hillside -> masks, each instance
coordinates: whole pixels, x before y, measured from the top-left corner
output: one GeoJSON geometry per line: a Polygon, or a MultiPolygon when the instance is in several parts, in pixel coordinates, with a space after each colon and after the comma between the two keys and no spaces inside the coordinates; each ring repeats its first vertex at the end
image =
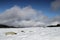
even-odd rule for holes
{"type": "Polygon", "coordinates": [[[0,28],[17,28],[13,26],[3,25],[5,24],[0,24],[0,28]]]}

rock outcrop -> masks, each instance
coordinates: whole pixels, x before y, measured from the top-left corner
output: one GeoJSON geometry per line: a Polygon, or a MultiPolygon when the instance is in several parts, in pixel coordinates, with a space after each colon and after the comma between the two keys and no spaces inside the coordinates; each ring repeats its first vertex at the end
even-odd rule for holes
{"type": "Polygon", "coordinates": [[[0,28],[17,28],[13,26],[3,25],[5,24],[0,24],[0,28]]]}
{"type": "Polygon", "coordinates": [[[56,24],[58,25],[50,25],[46,27],[60,27],[60,24],[56,24]]]}

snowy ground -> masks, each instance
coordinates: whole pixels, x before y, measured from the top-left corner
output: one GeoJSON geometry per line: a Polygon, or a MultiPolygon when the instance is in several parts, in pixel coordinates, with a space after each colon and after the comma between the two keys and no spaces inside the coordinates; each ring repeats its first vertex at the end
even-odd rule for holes
{"type": "Polygon", "coordinates": [[[48,28],[39,27],[41,28],[37,27],[38,28],[34,27],[36,28],[7,28],[3,29],[5,28],[0,28],[0,40],[60,40],[60,27],[55,28],[57,27],[52,28],[54,27],[50,28],[46,27],[48,28]],[[9,36],[5,35],[6,32],[16,32],[17,34],[18,35],[13,35],[9,36]],[[23,30],[25,32],[20,32],[23,30]]]}

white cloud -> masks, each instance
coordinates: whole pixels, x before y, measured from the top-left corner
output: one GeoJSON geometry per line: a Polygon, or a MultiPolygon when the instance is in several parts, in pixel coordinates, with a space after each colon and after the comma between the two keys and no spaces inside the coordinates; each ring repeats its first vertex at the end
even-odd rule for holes
{"type": "Polygon", "coordinates": [[[22,8],[18,7],[20,6],[15,6],[13,7],[9,9],[8,9],[1,14],[0,15],[0,23],[4,24],[18,26],[16,25],[27,26],[36,26],[41,24],[44,25],[44,22],[42,22],[46,19],[44,18],[48,18],[40,12],[34,9],[30,6],[29,6],[22,8]],[[39,15],[38,16],[38,14],[39,14],[39,15]],[[23,22],[23,20],[24,20],[24,21],[23,22]],[[37,23],[37,21],[38,21],[38,22],[37,23]]]}
{"type": "Polygon", "coordinates": [[[2,18],[4,19],[6,17],[8,19],[15,17],[16,19],[16,17],[20,17],[22,19],[31,18],[36,15],[36,11],[30,7],[29,6],[24,8],[21,8],[17,6],[15,6],[11,8],[6,10],[2,15],[6,16],[2,18]]]}
{"type": "Polygon", "coordinates": [[[60,0],[56,0],[54,1],[53,1],[51,5],[53,10],[56,10],[60,8],[60,0]]]}
{"type": "Polygon", "coordinates": [[[21,21],[21,23],[19,25],[27,27],[38,27],[41,26],[39,27],[46,25],[42,22],[37,21],[39,22],[37,22],[33,20],[27,21],[23,20],[25,21],[21,21]]]}
{"type": "Polygon", "coordinates": [[[60,20],[59,18],[60,18],[60,17],[58,17],[53,18],[52,20],[47,17],[48,16],[43,15],[43,12],[42,11],[38,11],[34,9],[30,6],[29,6],[22,8],[18,7],[20,6],[15,6],[11,8],[6,10],[2,13],[0,15],[0,23],[2,24],[11,25],[9,26],[14,26],[19,27],[17,26],[24,27],[34,27],[41,26],[39,27],[44,26],[45,26],[49,24],[54,24],[54,22],[58,22],[59,21],[60,23],[59,19],[60,20]]]}
{"type": "Polygon", "coordinates": [[[50,24],[53,25],[60,24],[60,16],[57,16],[55,17],[50,20],[50,24]]]}

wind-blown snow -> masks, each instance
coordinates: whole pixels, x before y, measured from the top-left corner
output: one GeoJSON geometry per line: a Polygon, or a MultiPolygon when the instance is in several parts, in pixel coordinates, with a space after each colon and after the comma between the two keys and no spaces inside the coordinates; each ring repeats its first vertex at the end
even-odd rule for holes
{"type": "Polygon", "coordinates": [[[5,28],[0,29],[0,40],[60,40],[60,27],[56,28],[57,27],[51,28],[45,27],[47,28],[39,27],[41,28],[37,27],[35,28],[11,28],[7,29],[9,28],[3,29],[5,28]],[[9,36],[5,35],[6,32],[16,32],[17,34],[18,35],[13,35],[9,36]],[[25,32],[20,32],[23,30],[25,32]]]}

